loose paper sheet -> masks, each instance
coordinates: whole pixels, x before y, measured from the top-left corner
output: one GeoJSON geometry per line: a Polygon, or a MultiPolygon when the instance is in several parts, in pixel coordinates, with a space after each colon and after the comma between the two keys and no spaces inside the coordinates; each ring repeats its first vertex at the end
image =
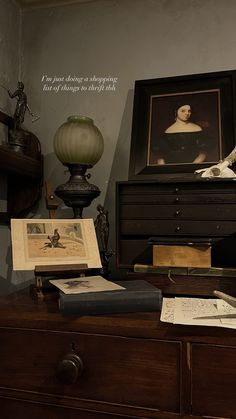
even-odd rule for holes
{"type": "Polygon", "coordinates": [[[218,299],[185,298],[176,297],[174,298],[163,298],[162,311],[160,320],[164,322],[168,322],[176,324],[192,325],[209,326],[213,326],[229,328],[236,328],[236,309],[232,307],[222,300],[218,299]]]}
{"type": "Polygon", "coordinates": [[[100,276],[91,276],[89,277],[85,277],[65,279],[50,280],[50,282],[66,294],[78,294],[92,292],[99,292],[106,291],[121,290],[126,288],[119,285],[109,281],[100,276]]]}
{"type": "Polygon", "coordinates": [[[161,315],[160,319],[163,323],[164,322],[174,323],[174,318],[175,302],[175,298],[163,298],[161,315]]]}
{"type": "Polygon", "coordinates": [[[218,311],[221,315],[221,321],[223,325],[228,325],[233,327],[236,328],[236,308],[233,307],[224,301],[220,299],[218,300],[217,301],[217,307],[218,311]]]}
{"type": "Polygon", "coordinates": [[[219,318],[213,318],[218,315],[217,307],[217,303],[216,299],[211,299],[189,298],[176,298],[175,301],[174,319],[174,323],[190,325],[218,326],[222,326],[219,318]]]}

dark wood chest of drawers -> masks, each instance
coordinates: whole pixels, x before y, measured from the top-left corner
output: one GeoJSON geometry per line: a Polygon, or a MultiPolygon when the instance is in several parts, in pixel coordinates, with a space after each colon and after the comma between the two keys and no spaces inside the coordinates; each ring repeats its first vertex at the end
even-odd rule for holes
{"type": "MultiPolygon", "coordinates": [[[[23,294],[19,294],[1,302],[0,309],[0,401],[1,417],[5,419],[23,419],[32,417],[38,419],[75,419],[144,418],[161,419],[188,418],[198,419],[204,416],[211,418],[236,418],[236,401],[235,397],[236,379],[236,334],[234,330],[204,327],[179,326],[160,322],[158,313],[138,313],[106,316],[62,317],[58,312],[56,301],[50,300],[40,303],[23,294]],[[57,375],[58,367],[65,360],[68,353],[79,356],[83,364],[82,372],[73,383],[65,385],[57,375]]],[[[71,363],[68,368],[75,368],[71,363]]]]}
{"type": "Polygon", "coordinates": [[[153,236],[160,239],[164,237],[171,241],[181,239],[187,242],[197,240],[210,241],[214,244],[213,248],[214,266],[229,266],[236,262],[232,248],[235,244],[236,224],[236,180],[215,180],[203,179],[192,181],[146,182],[130,181],[117,183],[116,197],[117,209],[117,264],[119,268],[132,268],[135,263],[141,263],[148,264],[152,263],[152,248],[148,244],[148,239],[153,236]]]}

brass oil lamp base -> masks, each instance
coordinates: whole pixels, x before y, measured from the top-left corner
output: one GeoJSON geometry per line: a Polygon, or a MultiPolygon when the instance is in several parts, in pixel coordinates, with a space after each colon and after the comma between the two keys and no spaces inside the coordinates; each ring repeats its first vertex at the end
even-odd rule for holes
{"type": "Polygon", "coordinates": [[[92,167],[92,166],[75,163],[64,164],[68,167],[71,175],[68,181],[64,184],[59,185],[56,189],[55,193],[58,197],[62,199],[66,206],[72,207],[74,214],[74,218],[82,218],[83,209],[89,206],[93,200],[99,196],[101,192],[97,186],[89,183],[87,179],[91,176],[85,174],[87,169],[92,167]]]}

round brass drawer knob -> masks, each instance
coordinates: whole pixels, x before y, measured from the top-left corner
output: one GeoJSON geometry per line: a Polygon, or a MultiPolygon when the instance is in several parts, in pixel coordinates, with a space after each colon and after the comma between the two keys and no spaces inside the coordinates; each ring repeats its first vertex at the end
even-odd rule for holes
{"type": "Polygon", "coordinates": [[[59,381],[63,384],[69,385],[72,384],[76,383],[76,382],[78,378],[81,374],[83,370],[83,363],[81,359],[78,355],[74,354],[67,354],[63,360],[59,363],[57,370],[57,377],[59,381]]]}
{"type": "Polygon", "coordinates": [[[182,211],[179,210],[175,211],[175,215],[178,216],[182,215],[181,214],[181,212],[182,211]]]}
{"type": "Polygon", "coordinates": [[[180,225],[179,227],[178,225],[175,230],[177,232],[179,232],[181,229],[180,225]]]}

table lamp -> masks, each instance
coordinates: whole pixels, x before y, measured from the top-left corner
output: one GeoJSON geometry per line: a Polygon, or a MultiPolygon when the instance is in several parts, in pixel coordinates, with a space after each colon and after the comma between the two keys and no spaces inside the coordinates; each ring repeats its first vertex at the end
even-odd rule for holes
{"type": "Polygon", "coordinates": [[[66,183],[58,186],[55,191],[55,194],[64,201],[65,205],[73,208],[74,218],[82,218],[83,207],[88,207],[95,198],[100,195],[100,190],[96,185],[90,184],[87,179],[91,176],[85,174],[87,169],[93,167],[101,158],[104,148],[104,141],[101,132],[94,124],[92,118],[76,115],[68,117],[66,122],[61,125],[57,130],[54,137],[54,152],[63,165],[67,166],[70,172],[70,178],[66,183]]]}

